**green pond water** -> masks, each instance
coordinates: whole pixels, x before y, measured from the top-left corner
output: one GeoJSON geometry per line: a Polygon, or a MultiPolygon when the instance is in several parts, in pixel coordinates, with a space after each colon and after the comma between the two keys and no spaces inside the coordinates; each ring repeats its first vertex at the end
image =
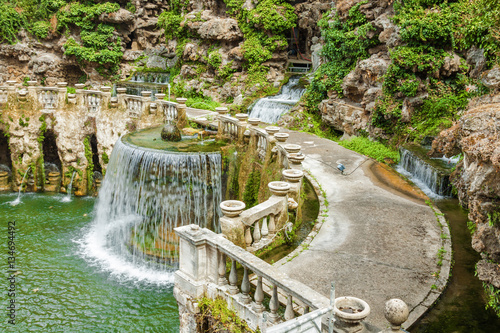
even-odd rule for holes
{"type": "Polygon", "coordinates": [[[213,139],[201,140],[201,138],[189,136],[183,136],[182,140],[178,142],[169,142],[161,140],[161,134],[162,126],[158,127],[148,128],[125,135],[121,141],[143,148],[162,150],[172,152],[180,152],[187,153],[191,152],[195,153],[206,152],[212,152],[219,151],[221,147],[228,144],[225,142],[220,142],[213,139]]]}
{"type": "Polygon", "coordinates": [[[0,332],[178,332],[179,328],[177,305],[172,293],[172,283],[135,282],[105,271],[86,257],[80,241],[91,229],[95,199],[89,197],[83,198],[74,198],[69,202],[61,202],[63,195],[34,194],[26,194],[22,196],[22,202],[15,207],[8,204],[16,198],[18,194],[0,194],[0,270],[2,274],[2,280],[0,284],[0,299],[1,309],[0,332]],[[10,299],[7,294],[8,286],[7,278],[11,275],[7,261],[8,221],[16,221],[15,241],[16,251],[15,301],[16,307],[16,324],[12,325],[8,323],[7,308],[10,299]]]}
{"type": "Polygon", "coordinates": [[[474,274],[475,270],[475,264],[480,260],[480,256],[471,246],[471,236],[467,228],[467,213],[461,209],[456,199],[436,200],[436,204],[444,214],[449,223],[451,232],[454,264],[448,286],[435,306],[418,322],[410,329],[410,333],[495,333],[500,332],[500,320],[491,309],[485,310],[486,297],[480,281],[474,274]]]}

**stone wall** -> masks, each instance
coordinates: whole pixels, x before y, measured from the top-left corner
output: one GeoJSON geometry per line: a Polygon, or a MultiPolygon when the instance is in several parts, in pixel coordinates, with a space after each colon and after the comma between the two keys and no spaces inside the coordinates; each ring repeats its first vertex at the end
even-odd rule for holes
{"type": "Polygon", "coordinates": [[[44,167],[43,141],[48,137],[55,137],[58,158],[61,164],[61,184],[63,192],[69,183],[74,170],[76,172],[73,187],[76,195],[86,195],[92,188],[93,179],[89,179],[93,175],[87,170],[92,156],[90,139],[93,134],[97,142],[97,154],[100,165],[104,172],[114,144],[120,136],[129,132],[164,123],[164,115],[155,105],[150,108],[149,97],[145,98],[120,94],[112,99],[109,87],[103,87],[102,91],[86,91],[79,87],[75,94],[68,94],[65,82],[59,88],[34,86],[35,82],[30,86],[20,90],[17,86],[0,87],[0,92],[3,98],[0,102],[0,134],[8,138],[8,149],[0,159],[8,163],[9,159],[12,164],[7,166],[10,170],[9,185],[6,190],[17,190],[27,169],[31,166],[31,171],[27,176],[28,191],[43,191],[47,182],[44,167]],[[141,101],[143,107],[132,109],[129,100],[141,101]]]}

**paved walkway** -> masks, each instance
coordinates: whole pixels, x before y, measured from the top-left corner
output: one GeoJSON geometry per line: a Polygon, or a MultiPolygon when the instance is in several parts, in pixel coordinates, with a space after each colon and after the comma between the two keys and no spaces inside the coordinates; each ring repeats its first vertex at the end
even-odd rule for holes
{"type": "MultiPolygon", "coordinates": [[[[329,298],[330,282],[335,282],[337,296],[354,296],[364,300],[371,306],[372,311],[367,320],[380,328],[386,327],[383,311],[385,303],[389,298],[399,298],[405,301],[411,310],[415,310],[408,322],[412,322],[421,315],[437,296],[429,297],[432,293],[431,286],[435,283],[434,272],[441,270],[437,263],[437,253],[443,243],[440,236],[441,230],[432,211],[418,195],[410,192],[394,190],[392,186],[386,184],[372,171],[377,165],[366,157],[344,148],[332,141],[320,138],[306,133],[291,132],[287,143],[299,143],[306,158],[302,165],[314,176],[325,191],[329,203],[328,210],[328,217],[309,247],[292,260],[283,260],[274,265],[280,265],[289,276],[309,286],[329,298]],[[345,175],[341,175],[336,167],[339,162],[346,166],[345,175]]],[[[447,279],[447,272],[443,272],[442,278],[447,279]]]]}

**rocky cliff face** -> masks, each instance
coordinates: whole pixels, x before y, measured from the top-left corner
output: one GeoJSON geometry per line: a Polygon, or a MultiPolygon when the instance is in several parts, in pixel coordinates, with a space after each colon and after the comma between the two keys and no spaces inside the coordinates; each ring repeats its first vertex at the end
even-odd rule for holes
{"type": "Polygon", "coordinates": [[[483,255],[483,260],[477,265],[478,278],[500,289],[500,271],[496,263],[500,263],[500,138],[499,134],[500,126],[500,94],[496,93],[472,101],[468,109],[456,124],[442,133],[433,143],[434,152],[444,153],[448,155],[463,154],[463,159],[458,165],[453,175],[453,180],[459,199],[463,206],[469,208],[469,217],[473,231],[472,247],[483,255]]]}

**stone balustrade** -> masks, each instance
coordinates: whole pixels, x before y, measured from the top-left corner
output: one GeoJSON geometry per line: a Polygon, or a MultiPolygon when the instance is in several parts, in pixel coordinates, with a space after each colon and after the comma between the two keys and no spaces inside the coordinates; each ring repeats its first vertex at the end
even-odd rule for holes
{"type": "Polygon", "coordinates": [[[292,320],[297,316],[319,309],[327,308],[331,305],[329,299],[297,281],[292,280],[284,273],[236,245],[221,235],[216,234],[206,228],[201,229],[196,225],[177,227],[175,231],[180,240],[180,250],[179,269],[175,274],[175,283],[174,294],[178,302],[181,315],[194,307],[193,300],[205,296],[212,298],[221,297],[225,299],[241,317],[245,319],[252,329],[269,325],[274,325],[283,321],[292,320]],[[269,291],[270,300],[268,308],[263,304],[266,291],[264,284],[273,286],[269,291]],[[255,278],[257,284],[253,287],[250,282],[251,274],[255,278]],[[263,318],[263,312],[267,313],[268,322],[264,325],[263,318]],[[226,269],[229,260],[231,269],[228,276],[226,269]],[[241,265],[243,272],[238,273],[237,264],[241,265]],[[242,274],[241,279],[241,285],[237,285],[239,280],[238,274],[242,274]],[[253,299],[250,295],[252,287],[254,288],[253,299]],[[284,316],[279,313],[283,313],[280,307],[284,307],[284,316]],[[280,295],[285,295],[285,299],[280,295]]]}
{"type": "Polygon", "coordinates": [[[156,94],[158,99],[155,102],[151,101],[151,92],[142,92],[142,96],[129,95],[125,94],[126,88],[117,88],[117,97],[111,97],[111,87],[102,87],[98,90],[85,90],[83,84],[75,84],[76,93],[67,93],[67,83],[63,82],[58,83],[56,87],[37,86],[37,81],[28,81],[26,87],[16,83],[15,81],[8,81],[6,85],[0,87],[0,105],[7,103],[11,97],[14,101],[25,102],[29,100],[33,101],[33,106],[42,112],[50,114],[65,108],[65,104],[69,103],[87,111],[89,115],[98,115],[103,108],[123,108],[129,117],[134,118],[139,118],[144,112],[155,113],[158,107],[165,117],[166,120],[177,122],[179,127],[183,127],[186,123],[185,116],[185,99],[179,98],[177,103],[163,100],[164,94],[156,94]]]}
{"type": "Polygon", "coordinates": [[[370,306],[364,301],[355,297],[345,296],[335,298],[335,289],[332,283],[329,299],[309,287],[289,277],[278,268],[269,264],[233,243],[224,236],[193,224],[175,228],[180,243],[179,268],[175,273],[174,295],[179,305],[182,332],[197,332],[194,317],[197,312],[197,300],[204,296],[212,299],[221,298],[225,300],[230,308],[254,330],[258,328],[264,333],[292,332],[373,333],[406,332],[400,327],[408,319],[408,308],[402,300],[392,299],[386,302],[384,312],[390,328],[381,330],[364,321],[370,313],[370,306]],[[266,307],[264,300],[266,296],[270,299],[266,307]]]}

